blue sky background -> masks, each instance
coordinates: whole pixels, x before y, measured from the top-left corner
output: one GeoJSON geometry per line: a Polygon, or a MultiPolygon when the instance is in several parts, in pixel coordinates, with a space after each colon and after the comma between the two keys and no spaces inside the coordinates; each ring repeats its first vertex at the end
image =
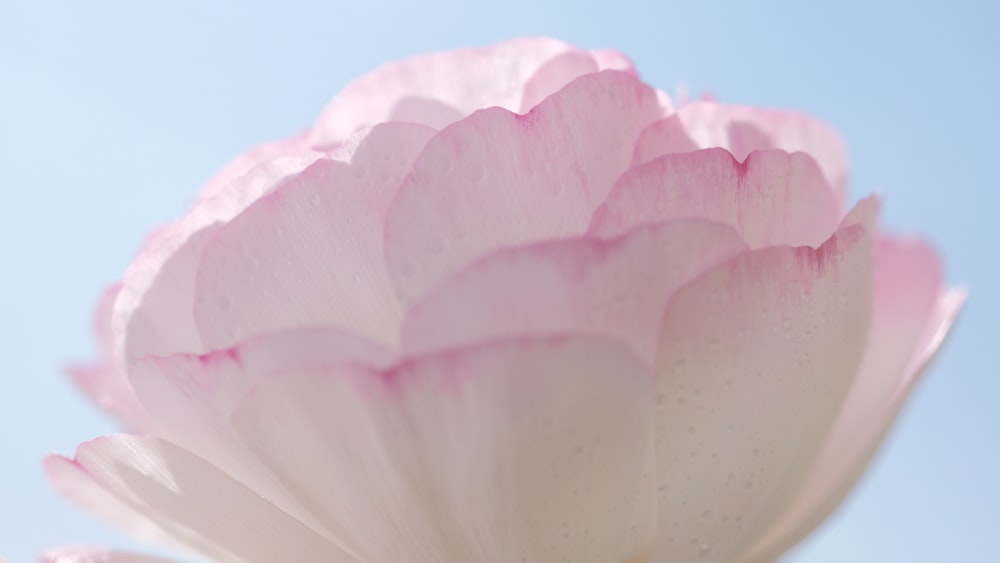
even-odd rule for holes
{"type": "Polygon", "coordinates": [[[384,61],[428,50],[485,44],[520,35],[549,34],[586,47],[616,47],[632,56],[647,81],[671,92],[680,81],[729,101],[804,109],[838,125],[853,153],[855,195],[879,189],[887,198],[885,220],[893,229],[925,233],[945,255],[950,280],[971,286],[972,298],[946,350],[911,401],[868,477],[832,521],[788,559],[794,562],[995,562],[1000,500],[1000,376],[998,366],[1000,187],[995,169],[1000,125],[1000,2],[965,0],[948,2],[843,0],[822,2],[592,1],[541,5],[525,0],[485,3],[456,1],[242,2],[213,0],[168,2],[0,0],[0,341],[0,551],[13,561],[28,561],[44,546],[71,544],[132,545],[54,496],[44,481],[39,460],[49,450],[70,452],[77,442],[115,430],[111,421],[94,409],[61,377],[62,364],[94,355],[89,316],[100,290],[120,275],[150,227],[180,215],[201,183],[236,153],[259,141],[282,137],[306,125],[346,81],[384,61]]]}

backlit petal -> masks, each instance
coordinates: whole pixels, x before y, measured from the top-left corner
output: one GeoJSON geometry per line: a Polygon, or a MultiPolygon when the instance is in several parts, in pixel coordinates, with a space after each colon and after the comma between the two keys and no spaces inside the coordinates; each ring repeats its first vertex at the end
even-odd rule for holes
{"type": "Polygon", "coordinates": [[[748,561],[769,561],[799,541],[832,513],[859,479],[896,417],[905,399],[939,346],[962,306],[965,294],[960,291],[945,292],[939,261],[934,252],[921,241],[895,239],[883,236],[875,247],[875,293],[870,340],[858,376],[841,409],[837,420],[798,495],[782,517],[744,559],[748,561]]]}
{"type": "Polygon", "coordinates": [[[386,228],[386,256],[389,272],[399,295],[407,302],[479,256],[502,247],[583,233],[594,208],[602,201],[615,180],[630,163],[633,144],[639,132],[661,112],[654,92],[631,76],[614,70],[580,77],[522,117],[499,108],[480,111],[443,131],[430,141],[389,210],[386,228]]]}
{"type": "Polygon", "coordinates": [[[358,562],[251,490],[238,483],[203,460],[168,442],[156,438],[125,435],[117,435],[93,440],[79,446],[73,462],[91,476],[94,482],[123,503],[132,506],[180,542],[217,561],[323,561],[353,563],[358,562]]]}
{"type": "Polygon", "coordinates": [[[778,151],[753,152],[740,162],[724,149],[708,149],[695,152],[666,155],[631,169],[620,178],[606,201],[594,214],[590,232],[599,236],[613,236],[640,224],[674,219],[701,218],[726,223],[736,228],[753,249],[774,245],[819,246],[836,230],[840,218],[838,209],[815,162],[807,154],[778,151]]]}
{"type": "Polygon", "coordinates": [[[334,366],[311,373],[265,379],[242,406],[233,419],[243,438],[288,488],[336,535],[344,534],[366,561],[406,561],[416,563],[462,563],[470,561],[571,561],[601,563],[628,561],[648,550],[655,519],[650,449],[653,383],[644,364],[619,344],[595,338],[569,337],[501,342],[411,360],[389,370],[375,370],[357,364],[334,366]]]}
{"type": "Polygon", "coordinates": [[[659,508],[659,533],[655,561],[731,561],[759,537],[798,490],[855,377],[865,347],[871,308],[872,268],[871,244],[863,227],[845,227],[819,249],[776,247],[737,256],[676,293],[666,312],[657,363],[659,379],[656,441],[659,508]]]}
{"type": "Polygon", "coordinates": [[[461,344],[523,334],[548,334],[570,332],[603,333],[630,344],[638,355],[652,364],[658,339],[658,333],[663,311],[673,292],[708,269],[747,249],[736,232],[725,225],[695,219],[642,227],[614,240],[578,239],[542,243],[500,251],[481,260],[435,288],[415,305],[404,322],[402,344],[407,353],[452,347],[461,344]]]}
{"type": "Polygon", "coordinates": [[[425,126],[392,122],[373,128],[354,150],[350,163],[323,159],[291,177],[217,231],[203,250],[194,290],[196,324],[205,350],[225,348],[254,335],[297,326],[328,324],[348,328],[373,339],[391,343],[396,339],[401,311],[385,269],[382,253],[384,216],[391,200],[433,131],[425,126]]]}
{"type": "Polygon", "coordinates": [[[839,134],[830,126],[818,119],[797,111],[769,109],[728,104],[705,100],[700,100],[685,105],[678,109],[674,123],[668,126],[670,135],[664,135],[666,128],[657,134],[644,137],[642,146],[636,148],[638,161],[643,162],[659,155],[675,152],[685,143],[685,137],[698,148],[720,147],[729,150],[741,162],[752,152],[758,150],[780,149],[789,152],[803,151],[813,157],[821,169],[838,205],[842,208],[847,200],[849,163],[845,146],[839,134]],[[674,126],[678,120],[683,127],[683,134],[674,126]]]}

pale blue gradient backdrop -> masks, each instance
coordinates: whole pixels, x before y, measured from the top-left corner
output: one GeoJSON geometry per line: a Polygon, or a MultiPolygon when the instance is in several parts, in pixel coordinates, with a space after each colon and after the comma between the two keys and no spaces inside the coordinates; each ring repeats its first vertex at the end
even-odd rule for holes
{"type": "Polygon", "coordinates": [[[56,498],[44,481],[39,460],[49,449],[70,452],[77,442],[116,429],[63,379],[59,368],[68,360],[93,357],[89,313],[103,287],[119,276],[149,229],[180,214],[203,181],[238,152],[260,141],[282,137],[306,125],[344,82],[384,61],[427,50],[486,44],[519,35],[546,33],[587,47],[616,47],[631,55],[648,81],[670,91],[681,81],[728,101],[801,108],[835,123],[845,135],[853,154],[855,195],[878,189],[887,196],[885,219],[895,229],[923,232],[945,254],[950,280],[970,285],[973,296],[946,350],[916,393],[867,478],[834,519],[791,558],[800,562],[983,562],[1000,560],[995,546],[1000,500],[998,321],[1000,314],[997,239],[1000,232],[997,132],[1000,128],[1000,4],[993,2],[754,1],[749,3],[590,1],[541,6],[523,0],[478,4],[458,1],[252,2],[133,2],[0,0],[0,355],[0,551],[15,561],[27,561],[44,546],[67,544],[132,544],[56,498]]]}

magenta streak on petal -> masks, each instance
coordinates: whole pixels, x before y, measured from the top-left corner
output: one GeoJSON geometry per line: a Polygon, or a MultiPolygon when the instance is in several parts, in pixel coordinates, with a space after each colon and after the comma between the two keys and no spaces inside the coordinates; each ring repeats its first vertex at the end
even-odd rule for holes
{"type": "Polygon", "coordinates": [[[594,211],[588,233],[594,236],[614,236],[638,224],[675,219],[701,218],[726,223],[738,229],[751,249],[780,245],[819,247],[836,229],[839,217],[836,204],[817,166],[807,154],[778,151],[754,151],[742,163],[726,150],[715,148],[686,153],[664,155],[630,169],[619,178],[605,201],[594,211]]]}
{"type": "Polygon", "coordinates": [[[821,248],[770,247],[738,255],[676,291],[664,314],[656,363],[659,380],[657,395],[657,476],[660,513],[671,517],[662,519],[654,561],[698,561],[700,545],[709,545],[718,561],[732,561],[742,554],[778,516],[803,479],[856,374],[865,345],[871,302],[871,241],[863,227],[855,225],[842,228],[821,248]],[[711,511],[713,518],[701,518],[702,511],[711,511]]]}
{"type": "Polygon", "coordinates": [[[578,78],[534,108],[528,115],[518,116],[499,108],[482,110],[442,131],[428,143],[388,210],[385,232],[385,257],[396,292],[405,304],[477,257],[503,247],[583,233],[594,207],[602,200],[616,178],[628,167],[635,138],[663,112],[653,91],[626,73],[606,71],[578,78]]]}
{"type": "Polygon", "coordinates": [[[729,225],[694,220],[642,226],[616,239],[575,239],[541,242],[499,251],[478,260],[430,291],[409,310],[402,329],[402,345],[407,354],[497,337],[572,331],[607,334],[627,342],[642,357],[651,362],[659,316],[674,290],[720,262],[748,249],[729,225]]]}
{"type": "Polygon", "coordinates": [[[331,531],[359,546],[366,561],[514,561],[524,556],[543,561],[552,558],[582,560],[599,549],[594,561],[614,561],[622,554],[637,553],[648,544],[654,518],[646,447],[650,428],[651,379],[647,367],[618,342],[589,336],[576,335],[494,341],[403,360],[398,366],[380,369],[333,365],[327,370],[261,381],[261,391],[249,396],[232,418],[241,435],[267,465],[331,531]],[[588,530],[596,543],[582,543],[561,533],[565,528],[588,530]],[[576,506],[578,510],[556,511],[559,506],[576,506]]]}
{"type": "Polygon", "coordinates": [[[382,245],[382,230],[387,209],[401,183],[434,131],[420,124],[392,123],[375,126],[355,147],[349,163],[323,159],[287,179],[219,230],[203,250],[194,285],[194,319],[203,344],[209,349],[227,347],[253,335],[306,325],[337,325],[390,345],[396,340],[401,311],[385,269],[382,245]]]}

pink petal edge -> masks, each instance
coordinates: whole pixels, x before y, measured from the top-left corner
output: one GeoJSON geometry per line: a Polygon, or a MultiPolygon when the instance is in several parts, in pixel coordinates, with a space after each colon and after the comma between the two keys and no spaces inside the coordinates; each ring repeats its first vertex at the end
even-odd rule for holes
{"type": "Polygon", "coordinates": [[[653,91],[630,75],[613,70],[580,77],[533,109],[523,117],[499,108],[482,110],[442,131],[428,144],[388,211],[385,234],[385,253],[389,274],[400,297],[406,304],[472,260],[501,247],[583,233],[592,212],[630,161],[632,145],[639,132],[662,112],[653,91]]]}
{"type": "Polygon", "coordinates": [[[615,239],[573,239],[541,242],[502,250],[480,259],[433,289],[410,308],[403,324],[401,340],[404,351],[413,354],[508,336],[572,332],[604,334],[630,344],[638,355],[652,364],[658,328],[664,308],[675,290],[717,264],[747,250],[735,230],[726,225],[698,220],[687,220],[639,227],[615,239]]]}
{"type": "Polygon", "coordinates": [[[741,161],[724,149],[714,148],[687,153],[667,154],[630,169],[619,178],[604,202],[594,211],[589,230],[590,235],[606,237],[616,235],[638,224],[686,218],[700,218],[729,224],[738,230],[751,248],[782,245],[819,247],[836,229],[840,218],[838,209],[818,167],[808,155],[774,150],[752,152],[741,161]]]}

